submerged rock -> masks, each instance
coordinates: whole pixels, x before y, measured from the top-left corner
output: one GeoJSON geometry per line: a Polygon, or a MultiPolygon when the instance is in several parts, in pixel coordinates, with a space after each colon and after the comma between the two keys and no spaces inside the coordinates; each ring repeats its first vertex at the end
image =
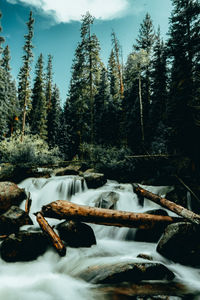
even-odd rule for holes
{"type": "Polygon", "coordinates": [[[98,188],[102,186],[106,183],[106,179],[104,174],[100,173],[96,173],[92,172],[91,173],[86,171],[86,172],[83,173],[83,176],[87,184],[87,187],[92,189],[94,189],[98,188]]]}
{"type": "Polygon", "coordinates": [[[157,251],[162,255],[169,259],[173,260],[173,261],[188,265],[199,266],[200,264],[200,231],[199,227],[191,223],[187,222],[179,222],[181,223],[176,223],[168,225],[163,234],[157,246],[157,251]]]}
{"type": "Polygon", "coordinates": [[[21,231],[20,233],[14,234],[9,235],[2,243],[0,247],[0,251],[1,257],[4,260],[8,262],[29,261],[36,259],[38,256],[43,254],[46,250],[48,246],[48,241],[46,236],[41,232],[33,232],[21,231]]]}
{"type": "Polygon", "coordinates": [[[95,202],[95,207],[97,207],[109,209],[116,209],[116,204],[119,199],[119,194],[115,192],[103,192],[95,202]]]}
{"type": "Polygon", "coordinates": [[[13,205],[19,205],[26,197],[26,195],[24,189],[19,188],[15,183],[9,182],[0,182],[0,213],[4,213],[5,212],[13,205]]]}
{"type": "Polygon", "coordinates": [[[146,260],[153,261],[153,257],[149,256],[151,255],[141,253],[137,255],[137,258],[141,258],[146,260]]]}
{"type": "Polygon", "coordinates": [[[12,206],[9,210],[0,216],[0,234],[8,234],[17,232],[21,226],[26,225],[32,225],[33,223],[28,214],[17,206],[12,206]]]}
{"type": "Polygon", "coordinates": [[[122,262],[124,263],[109,264],[97,266],[93,266],[88,268],[79,275],[79,277],[85,280],[94,284],[111,284],[123,282],[138,282],[144,280],[165,280],[163,279],[171,280],[175,277],[173,273],[168,268],[161,264],[157,263],[126,263],[122,262]]]}
{"type": "MultiPolygon", "coordinates": [[[[134,240],[144,242],[148,242],[153,243],[158,242],[158,241],[163,233],[164,229],[166,229],[161,226],[155,230],[151,229],[147,230],[137,229],[135,235],[134,240]]],[[[154,215],[157,215],[168,216],[168,214],[165,210],[161,209],[155,209],[153,210],[149,210],[143,213],[154,215]]]]}
{"type": "Polygon", "coordinates": [[[66,244],[70,247],[78,248],[79,247],[90,247],[95,244],[96,244],[96,239],[92,228],[88,225],[84,223],[69,221],[65,221],[65,222],[58,224],[56,227],[57,230],[61,239],[66,242],[66,244]]]}

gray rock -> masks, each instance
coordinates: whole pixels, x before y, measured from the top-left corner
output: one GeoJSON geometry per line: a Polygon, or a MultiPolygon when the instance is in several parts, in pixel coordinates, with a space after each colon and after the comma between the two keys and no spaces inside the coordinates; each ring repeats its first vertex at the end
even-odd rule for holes
{"type": "Polygon", "coordinates": [[[0,182],[0,213],[4,213],[5,212],[13,205],[19,205],[26,197],[25,191],[17,186],[15,183],[9,182],[0,182]]]}
{"type": "Polygon", "coordinates": [[[0,234],[5,235],[19,231],[19,228],[24,225],[32,225],[33,223],[28,214],[17,206],[12,206],[9,210],[0,216],[0,234]]]}
{"type": "Polygon", "coordinates": [[[69,221],[70,222],[66,221],[65,222],[58,224],[56,227],[57,230],[61,239],[66,242],[67,246],[76,248],[81,247],[90,247],[95,244],[96,244],[96,239],[92,228],[88,225],[84,223],[69,221]]]}
{"type": "Polygon", "coordinates": [[[109,209],[116,209],[116,204],[119,199],[119,194],[115,192],[103,192],[100,196],[96,201],[95,203],[95,207],[97,207],[109,209]]]}
{"type": "Polygon", "coordinates": [[[174,278],[174,274],[168,268],[161,264],[157,263],[126,263],[122,262],[124,263],[109,264],[97,266],[93,266],[88,268],[79,275],[80,278],[85,280],[94,284],[111,284],[123,282],[138,282],[144,280],[165,280],[163,279],[171,280],[174,278]]]}
{"type": "Polygon", "coordinates": [[[199,227],[191,223],[187,222],[179,222],[181,223],[176,223],[168,225],[163,234],[157,246],[157,251],[162,255],[176,262],[183,263],[181,264],[191,265],[195,266],[200,265],[200,231],[199,227]]]}
{"type": "Polygon", "coordinates": [[[106,179],[104,174],[100,173],[88,173],[87,171],[83,173],[83,176],[87,184],[87,187],[92,189],[94,189],[98,188],[102,186],[106,183],[106,179]]]}
{"type": "Polygon", "coordinates": [[[38,256],[43,254],[46,250],[48,246],[48,241],[46,236],[41,232],[33,232],[21,231],[20,233],[14,234],[9,235],[2,243],[0,247],[0,251],[1,257],[4,260],[8,262],[29,261],[36,259],[38,256]]]}

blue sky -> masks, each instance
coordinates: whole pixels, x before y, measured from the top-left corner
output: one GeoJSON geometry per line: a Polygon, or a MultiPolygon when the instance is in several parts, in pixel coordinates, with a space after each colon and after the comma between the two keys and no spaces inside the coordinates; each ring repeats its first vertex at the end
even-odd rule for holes
{"type": "Polygon", "coordinates": [[[131,52],[133,43],[138,34],[139,26],[148,11],[151,16],[156,29],[160,24],[161,29],[161,33],[165,39],[168,28],[168,21],[172,7],[170,0],[0,0],[0,9],[3,14],[2,22],[3,32],[3,36],[7,39],[5,44],[9,44],[11,51],[12,61],[11,59],[12,74],[16,79],[20,67],[22,63],[21,58],[23,54],[22,48],[24,43],[24,35],[26,32],[25,22],[27,21],[30,9],[32,9],[35,20],[34,37],[33,41],[34,45],[34,62],[31,68],[34,70],[35,62],[40,53],[43,53],[46,62],[47,54],[53,54],[54,77],[54,81],[60,89],[62,102],[64,102],[67,94],[71,73],[72,60],[74,56],[74,52],[80,37],[80,21],[81,17],[86,11],[90,11],[96,18],[93,29],[100,41],[101,47],[101,58],[106,65],[111,49],[111,33],[114,29],[123,48],[124,61],[126,61],[127,55],[131,52]]]}

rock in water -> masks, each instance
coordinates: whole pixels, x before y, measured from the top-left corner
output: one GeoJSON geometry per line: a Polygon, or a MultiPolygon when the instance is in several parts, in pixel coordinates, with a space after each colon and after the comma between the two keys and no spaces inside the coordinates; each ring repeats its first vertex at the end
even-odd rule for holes
{"type": "Polygon", "coordinates": [[[96,239],[92,228],[88,225],[83,223],[70,221],[66,221],[62,223],[61,223],[56,226],[56,228],[58,231],[60,238],[64,241],[65,241],[68,246],[71,247],[77,248],[78,247],[90,247],[95,244],[96,244],[96,239]]]}
{"type": "Polygon", "coordinates": [[[157,251],[162,255],[176,262],[183,263],[181,264],[191,265],[195,266],[200,265],[200,231],[199,227],[191,223],[187,222],[179,222],[181,223],[176,223],[168,225],[163,234],[159,242],[157,247],[157,251]]]}
{"type": "Polygon", "coordinates": [[[102,193],[98,199],[97,199],[95,203],[95,207],[97,207],[109,209],[116,209],[116,204],[119,199],[119,194],[115,192],[105,192],[103,193],[102,193]]]}
{"type": "Polygon", "coordinates": [[[1,257],[4,260],[8,262],[29,261],[36,259],[38,256],[43,254],[46,250],[48,246],[48,241],[46,236],[41,232],[32,232],[22,231],[17,234],[12,234],[7,237],[2,243],[0,247],[0,251],[1,257]]]}
{"type": "Polygon", "coordinates": [[[79,274],[79,277],[85,280],[94,284],[111,284],[123,282],[138,282],[144,280],[165,280],[163,279],[171,280],[174,278],[174,274],[168,268],[161,264],[157,263],[126,263],[122,262],[124,263],[110,264],[89,267],[88,269],[79,274]]]}
{"type": "MultiPolygon", "coordinates": [[[[164,231],[165,227],[161,226],[155,230],[150,229],[148,230],[137,229],[135,234],[131,238],[131,233],[133,230],[128,231],[127,240],[133,240],[143,242],[157,243],[164,231]]],[[[152,210],[149,210],[144,212],[144,213],[154,215],[168,216],[168,213],[163,209],[156,209],[152,210]]]]}
{"type": "Polygon", "coordinates": [[[12,206],[9,210],[0,216],[0,234],[4,235],[5,234],[15,233],[20,230],[19,229],[19,228],[24,225],[32,225],[33,223],[28,214],[17,206],[12,206]]]}
{"type": "Polygon", "coordinates": [[[86,171],[87,172],[83,173],[83,176],[87,184],[87,187],[92,189],[94,189],[98,188],[102,186],[106,183],[106,179],[104,174],[98,173],[90,173],[86,171]]]}
{"type": "Polygon", "coordinates": [[[26,197],[26,195],[24,190],[19,188],[17,185],[11,182],[0,182],[0,213],[4,213],[5,212],[13,205],[19,205],[23,199],[24,200],[26,197]]]}

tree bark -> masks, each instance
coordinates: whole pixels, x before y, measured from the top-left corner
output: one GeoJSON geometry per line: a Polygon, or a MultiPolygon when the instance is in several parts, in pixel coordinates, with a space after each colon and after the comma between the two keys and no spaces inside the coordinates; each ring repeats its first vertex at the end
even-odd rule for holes
{"type": "Polygon", "coordinates": [[[200,215],[196,214],[189,210],[181,206],[176,204],[173,202],[161,197],[146,190],[142,188],[137,185],[133,185],[134,187],[134,192],[140,196],[142,196],[162,206],[163,207],[168,209],[182,217],[186,219],[195,224],[200,224],[200,215]]]}
{"type": "Polygon", "coordinates": [[[145,214],[128,212],[106,209],[99,208],[87,206],[78,205],[67,201],[59,200],[42,207],[42,212],[45,217],[70,220],[97,224],[102,225],[122,227],[136,228],[145,229],[154,229],[162,226],[164,230],[164,228],[168,225],[175,222],[183,221],[183,218],[174,218],[167,216],[162,216],[145,214]]]}
{"type": "Polygon", "coordinates": [[[54,231],[50,225],[48,223],[40,212],[39,211],[36,215],[37,221],[39,224],[44,233],[47,234],[53,246],[56,250],[60,256],[65,256],[66,252],[66,248],[60,238],[54,231]]]}

